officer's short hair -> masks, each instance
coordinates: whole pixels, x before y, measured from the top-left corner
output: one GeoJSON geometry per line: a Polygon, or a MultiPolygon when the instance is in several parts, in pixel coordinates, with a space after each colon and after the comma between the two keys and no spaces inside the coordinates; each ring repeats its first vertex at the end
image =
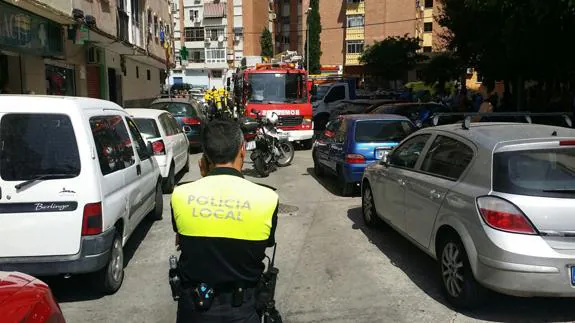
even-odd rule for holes
{"type": "Polygon", "coordinates": [[[243,142],[243,134],[239,125],[237,122],[230,120],[214,120],[204,125],[202,129],[200,141],[205,155],[206,155],[210,162],[214,164],[222,164],[229,163],[234,161],[242,146],[243,142]]]}

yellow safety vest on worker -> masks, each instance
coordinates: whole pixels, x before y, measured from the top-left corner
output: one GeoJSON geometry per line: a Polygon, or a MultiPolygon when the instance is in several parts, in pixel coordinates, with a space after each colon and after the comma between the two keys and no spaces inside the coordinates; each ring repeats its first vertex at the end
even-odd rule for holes
{"type": "Polygon", "coordinates": [[[272,218],[278,203],[279,196],[272,190],[256,184],[237,176],[229,175],[206,176],[198,181],[177,187],[173,192],[171,202],[174,218],[178,233],[183,236],[225,238],[253,241],[264,241],[269,238],[272,227],[272,218]]]}

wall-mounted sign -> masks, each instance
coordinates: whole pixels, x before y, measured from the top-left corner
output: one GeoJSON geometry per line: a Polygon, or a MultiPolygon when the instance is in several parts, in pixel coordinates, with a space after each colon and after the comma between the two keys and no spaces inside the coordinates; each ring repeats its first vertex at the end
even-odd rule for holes
{"type": "Polygon", "coordinates": [[[62,26],[45,18],[39,16],[4,2],[0,2],[0,47],[6,47],[23,52],[27,52],[32,54],[48,56],[63,56],[63,33],[62,26]]]}

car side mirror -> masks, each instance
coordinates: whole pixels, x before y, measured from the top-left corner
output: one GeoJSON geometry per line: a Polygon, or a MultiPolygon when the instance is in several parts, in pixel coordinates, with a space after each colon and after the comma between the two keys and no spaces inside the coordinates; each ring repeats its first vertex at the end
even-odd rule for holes
{"type": "Polygon", "coordinates": [[[149,156],[153,156],[153,150],[152,143],[148,141],[146,145],[146,151],[149,156]]]}
{"type": "Polygon", "coordinates": [[[192,131],[191,127],[186,125],[185,127],[184,125],[182,129],[184,133],[188,133],[192,131]]]}
{"type": "Polygon", "coordinates": [[[387,167],[389,166],[389,156],[388,154],[384,154],[379,162],[379,164],[384,166],[387,167]]]}

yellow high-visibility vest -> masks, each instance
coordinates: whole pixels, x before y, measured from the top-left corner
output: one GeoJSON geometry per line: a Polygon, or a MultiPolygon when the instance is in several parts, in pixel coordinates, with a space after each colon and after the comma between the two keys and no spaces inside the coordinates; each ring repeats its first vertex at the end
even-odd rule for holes
{"type": "Polygon", "coordinates": [[[195,182],[176,187],[172,195],[171,204],[178,233],[183,236],[200,237],[225,238],[254,241],[264,241],[269,238],[272,227],[272,218],[278,203],[278,195],[272,190],[256,184],[237,176],[229,175],[215,175],[205,177],[195,182]]]}

